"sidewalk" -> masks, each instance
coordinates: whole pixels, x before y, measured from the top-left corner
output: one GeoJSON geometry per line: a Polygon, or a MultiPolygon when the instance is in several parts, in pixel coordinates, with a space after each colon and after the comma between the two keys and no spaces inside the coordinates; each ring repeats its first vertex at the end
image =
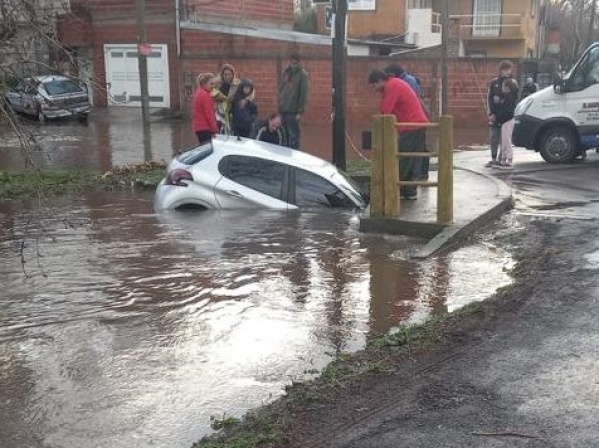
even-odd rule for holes
{"type": "MultiPolygon", "coordinates": [[[[511,189],[507,184],[496,178],[479,161],[481,152],[472,153],[454,158],[454,223],[446,227],[436,223],[437,201],[437,187],[419,188],[418,200],[400,200],[400,213],[398,219],[386,218],[362,218],[360,226],[363,232],[400,234],[425,238],[430,241],[414,256],[418,258],[425,258],[467,236],[496,219],[511,207],[511,189]]],[[[437,171],[430,171],[430,181],[436,181],[437,171]]]]}

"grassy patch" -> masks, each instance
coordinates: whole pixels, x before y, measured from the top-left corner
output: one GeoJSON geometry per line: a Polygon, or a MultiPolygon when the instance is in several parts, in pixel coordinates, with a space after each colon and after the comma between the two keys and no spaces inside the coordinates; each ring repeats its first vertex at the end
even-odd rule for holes
{"type": "Polygon", "coordinates": [[[346,173],[351,176],[369,176],[371,171],[371,162],[368,160],[360,159],[356,160],[348,161],[346,165],[346,173]]]}
{"type": "Polygon", "coordinates": [[[46,171],[30,169],[22,170],[0,171],[0,198],[5,199],[55,195],[80,192],[89,188],[120,190],[133,187],[142,188],[155,188],[165,174],[164,162],[148,162],[137,165],[130,165],[123,167],[116,167],[111,171],[104,173],[92,170],[58,170],[46,171]]]}
{"type": "Polygon", "coordinates": [[[260,412],[247,414],[241,422],[239,421],[224,428],[226,432],[205,438],[195,443],[192,448],[252,448],[256,447],[269,448],[274,448],[282,441],[284,436],[283,429],[286,425],[279,415],[271,412],[262,411],[260,412]]]}

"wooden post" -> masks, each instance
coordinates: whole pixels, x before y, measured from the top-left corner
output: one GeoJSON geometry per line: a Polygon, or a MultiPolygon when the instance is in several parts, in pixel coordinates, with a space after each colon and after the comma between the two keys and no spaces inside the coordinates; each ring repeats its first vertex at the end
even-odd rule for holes
{"type": "Polygon", "coordinates": [[[397,218],[399,215],[400,202],[399,204],[399,173],[398,144],[398,134],[396,126],[396,117],[392,115],[385,115],[383,118],[383,161],[384,183],[384,217],[397,218]]]}
{"type": "Polygon", "coordinates": [[[437,221],[441,224],[449,224],[453,222],[453,120],[451,116],[444,115],[440,118],[439,127],[439,143],[438,166],[438,181],[437,204],[437,221]]]}
{"type": "Polygon", "coordinates": [[[397,133],[395,123],[395,116],[389,115],[378,115],[374,117],[372,136],[372,156],[370,202],[370,217],[397,217],[399,212],[399,195],[398,186],[399,176],[397,156],[397,133]]]}
{"type": "Polygon", "coordinates": [[[383,166],[383,116],[378,115],[374,117],[372,132],[372,155],[370,197],[370,213],[371,217],[381,217],[384,213],[384,195],[383,191],[384,187],[383,166]]]}

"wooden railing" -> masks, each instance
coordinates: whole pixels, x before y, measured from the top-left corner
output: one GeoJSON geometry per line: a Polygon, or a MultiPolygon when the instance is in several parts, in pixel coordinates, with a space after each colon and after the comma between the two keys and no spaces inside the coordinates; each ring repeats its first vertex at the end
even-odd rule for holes
{"type": "Polygon", "coordinates": [[[378,115],[374,118],[372,138],[372,147],[373,151],[371,172],[370,211],[372,217],[381,217],[398,218],[400,211],[400,196],[398,187],[405,186],[414,186],[437,187],[437,222],[441,224],[449,224],[453,222],[453,120],[451,116],[441,116],[439,123],[396,123],[394,115],[378,115]],[[416,152],[402,152],[398,145],[398,131],[404,128],[439,128],[439,154],[429,152],[424,148],[416,152]],[[438,172],[437,181],[399,181],[399,167],[402,158],[419,157],[434,157],[438,155],[438,172]]]}

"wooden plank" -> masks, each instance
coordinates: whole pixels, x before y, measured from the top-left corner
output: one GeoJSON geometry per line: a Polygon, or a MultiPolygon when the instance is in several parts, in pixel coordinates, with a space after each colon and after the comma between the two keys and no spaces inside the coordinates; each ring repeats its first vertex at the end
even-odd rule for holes
{"type": "Polygon", "coordinates": [[[401,179],[398,183],[399,186],[419,186],[430,187],[434,187],[438,186],[438,182],[432,181],[401,181],[401,179]]]}
{"type": "Polygon", "coordinates": [[[383,116],[378,115],[373,118],[372,137],[371,179],[370,192],[370,213],[371,217],[382,217],[384,213],[383,172],[383,116]]]}
{"type": "Polygon", "coordinates": [[[453,222],[453,120],[451,116],[442,116],[440,120],[439,150],[438,167],[438,177],[437,212],[437,221],[441,224],[449,224],[453,222]]]}
{"type": "Polygon", "coordinates": [[[399,129],[408,127],[413,128],[434,128],[439,127],[439,123],[434,122],[422,123],[397,122],[396,125],[399,129]]]}
{"type": "Polygon", "coordinates": [[[422,152],[402,152],[397,154],[397,158],[405,158],[422,157],[426,157],[430,158],[433,157],[437,157],[438,154],[424,151],[420,151],[422,152]]]}
{"type": "Polygon", "coordinates": [[[399,189],[397,184],[399,180],[399,165],[397,157],[398,149],[398,140],[397,131],[395,125],[395,117],[391,115],[383,116],[383,144],[384,148],[383,153],[384,201],[384,217],[397,218],[399,215],[399,189]]]}

